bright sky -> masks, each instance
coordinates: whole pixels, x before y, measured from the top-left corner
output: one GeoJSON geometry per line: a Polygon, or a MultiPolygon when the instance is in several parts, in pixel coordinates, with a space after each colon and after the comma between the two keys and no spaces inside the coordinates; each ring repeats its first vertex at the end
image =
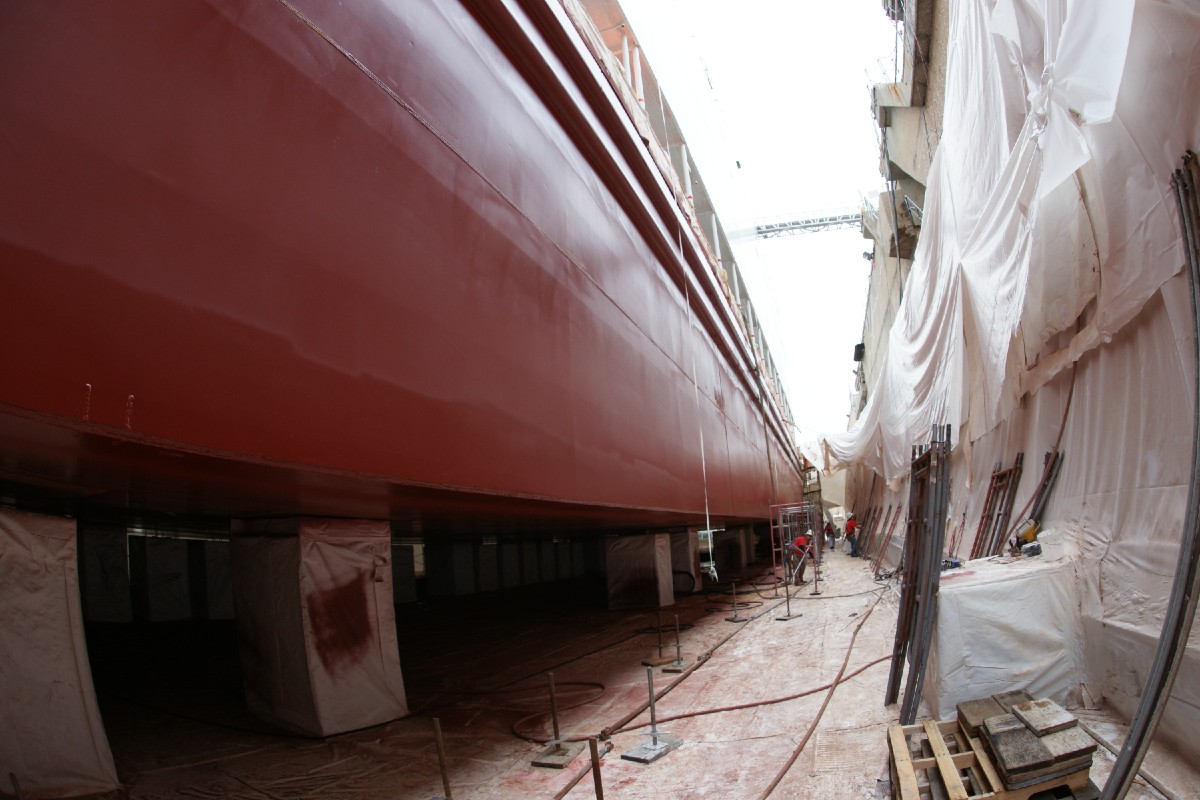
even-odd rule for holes
{"type": "Polygon", "coordinates": [[[857,209],[862,194],[874,201],[881,187],[877,133],[871,114],[868,84],[891,78],[895,32],[879,0],[739,0],[619,0],[687,140],[747,282],[804,440],[818,432],[845,430],[854,375],[853,348],[861,339],[870,263],[862,257],[872,244],[853,229],[759,240],[752,234],[755,224],[816,216],[824,212],[857,209]]]}

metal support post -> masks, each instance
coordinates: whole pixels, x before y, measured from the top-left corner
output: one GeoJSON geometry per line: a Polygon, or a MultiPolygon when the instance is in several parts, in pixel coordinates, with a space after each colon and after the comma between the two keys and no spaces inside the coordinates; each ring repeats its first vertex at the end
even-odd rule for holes
{"type": "Polygon", "coordinates": [[[798,614],[793,614],[790,607],[791,592],[790,587],[785,593],[785,606],[786,612],[784,616],[780,617],[775,617],[776,621],[786,621],[803,616],[802,612],[798,614]]]}
{"type": "Polygon", "coordinates": [[[822,593],[819,587],[821,579],[821,566],[820,549],[815,546],[814,542],[810,540],[808,548],[808,552],[813,554],[813,562],[814,568],[813,587],[809,595],[820,595],[822,593]]]}
{"type": "Polygon", "coordinates": [[[657,728],[655,697],[653,682],[653,667],[647,667],[647,676],[649,696],[650,730],[650,742],[639,745],[629,752],[622,754],[621,758],[641,763],[651,763],[682,744],[682,740],[665,734],[660,735],[657,728]]]}
{"type": "Polygon", "coordinates": [[[675,614],[675,640],[676,660],[663,668],[664,673],[682,673],[686,666],[682,656],[680,636],[679,616],[675,614]]]}
{"type": "Polygon", "coordinates": [[[670,663],[671,659],[669,656],[664,656],[664,650],[662,618],[662,610],[661,607],[657,609],[657,623],[656,627],[657,641],[657,656],[650,654],[640,662],[643,666],[658,667],[670,663]]]}
{"type": "Polygon", "coordinates": [[[549,743],[549,746],[538,754],[531,762],[532,766],[548,767],[562,769],[583,750],[583,742],[563,742],[560,735],[555,685],[553,672],[547,672],[548,679],[553,736],[549,743]]]}
{"type": "Polygon", "coordinates": [[[736,583],[735,581],[732,585],[733,605],[733,613],[731,617],[727,617],[725,621],[736,622],[740,623],[748,621],[748,617],[743,617],[739,615],[737,600],[736,583]]]}
{"type": "Polygon", "coordinates": [[[435,735],[438,758],[444,792],[444,800],[452,800],[452,793],[448,776],[442,732],[439,718],[432,719],[435,735]]]}
{"type": "Polygon", "coordinates": [[[658,657],[662,659],[664,646],[662,632],[662,619],[661,606],[657,611],[657,626],[658,648],[658,657]]]}
{"type": "Polygon", "coordinates": [[[593,737],[588,740],[590,752],[595,791],[597,800],[603,800],[604,796],[600,772],[600,757],[598,751],[597,739],[593,737]]]}

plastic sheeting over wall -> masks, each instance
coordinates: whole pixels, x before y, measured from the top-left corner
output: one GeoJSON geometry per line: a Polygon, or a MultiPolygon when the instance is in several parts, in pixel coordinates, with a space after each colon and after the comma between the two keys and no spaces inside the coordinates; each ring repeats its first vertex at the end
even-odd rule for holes
{"type": "Polygon", "coordinates": [[[76,562],[76,533],[74,520],[0,509],[0,772],[7,784],[9,774],[16,775],[26,797],[58,797],[110,791],[118,787],[117,775],[96,700],[84,638],[76,562]]]}
{"type": "Polygon", "coordinates": [[[1022,393],[1036,389],[1129,323],[1152,295],[1184,265],[1169,177],[1184,151],[1200,142],[1200,118],[1194,101],[1200,94],[1200,4],[1189,2],[971,0],[951,5],[944,130],[930,173],[922,233],[900,311],[889,337],[882,374],[858,426],[846,434],[831,434],[806,450],[811,460],[828,468],[863,461],[891,481],[907,474],[910,445],[926,439],[934,423],[951,423],[963,441],[979,439],[1012,413],[1022,393]]]}
{"type": "MultiPolygon", "coordinates": [[[[1078,624],[1084,641],[1078,681],[1125,713],[1133,713],[1154,653],[1177,561],[1191,466],[1190,438],[1196,417],[1189,303],[1177,214],[1169,180],[1185,150],[1200,148],[1200,1],[969,0],[951,4],[944,131],[930,174],[923,229],[903,304],[889,335],[881,377],[858,427],[810,448],[808,456],[826,467],[861,465],[851,496],[858,511],[871,504],[903,502],[911,445],[927,441],[933,423],[955,425],[950,521],[966,528],[959,555],[969,554],[992,469],[1026,453],[1012,519],[1020,519],[1040,477],[1043,455],[1058,442],[1065,458],[1042,523],[1077,542],[1078,605],[1047,601],[994,657],[1010,659],[1003,672],[1014,688],[1040,688],[1039,679],[1019,671],[1036,660],[1022,646],[1078,624]],[[871,490],[872,471],[887,479],[871,490]]],[[[1158,732],[1193,757],[1200,757],[1200,650],[1195,629],[1158,732]]],[[[986,694],[992,684],[970,659],[952,664],[943,642],[938,672],[947,701],[960,680],[986,694]]],[[[969,605],[944,605],[943,618],[966,612],[969,605]]]]}

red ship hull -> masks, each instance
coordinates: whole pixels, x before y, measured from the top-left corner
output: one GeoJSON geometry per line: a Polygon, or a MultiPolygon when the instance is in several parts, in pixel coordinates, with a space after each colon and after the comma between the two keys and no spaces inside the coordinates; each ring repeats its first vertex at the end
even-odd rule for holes
{"type": "Polygon", "coordinates": [[[468,520],[638,525],[765,518],[770,503],[798,499],[803,491],[785,424],[760,379],[749,347],[690,228],[558,5],[534,2],[233,2],[153,2],[6,4],[0,11],[0,394],[0,474],[5,502],[84,515],[193,519],[309,513],[418,521],[435,528],[468,520]]]}

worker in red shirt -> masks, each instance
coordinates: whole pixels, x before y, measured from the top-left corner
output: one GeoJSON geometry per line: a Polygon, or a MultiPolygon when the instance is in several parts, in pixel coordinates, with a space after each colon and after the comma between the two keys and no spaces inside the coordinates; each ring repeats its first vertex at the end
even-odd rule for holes
{"type": "Polygon", "coordinates": [[[850,543],[851,549],[851,557],[858,557],[857,529],[858,525],[855,515],[851,513],[848,518],[845,529],[845,539],[850,543]]]}
{"type": "Polygon", "coordinates": [[[812,549],[813,539],[811,529],[796,537],[789,546],[790,554],[796,564],[794,571],[794,585],[803,585],[807,583],[804,577],[806,565],[813,557],[812,549]]]}

